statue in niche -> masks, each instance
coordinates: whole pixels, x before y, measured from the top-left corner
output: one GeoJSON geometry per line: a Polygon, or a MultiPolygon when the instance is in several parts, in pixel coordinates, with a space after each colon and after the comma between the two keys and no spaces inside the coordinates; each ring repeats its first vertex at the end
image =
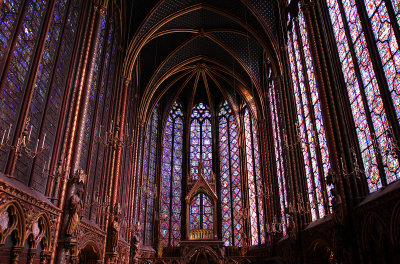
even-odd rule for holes
{"type": "Polygon", "coordinates": [[[119,236],[119,232],[121,228],[121,208],[119,203],[115,206],[114,211],[113,219],[110,226],[111,244],[111,250],[114,251],[115,251],[118,244],[119,236]]]}
{"type": "Polygon", "coordinates": [[[131,255],[133,260],[137,260],[138,252],[139,254],[140,244],[140,231],[141,227],[140,226],[140,222],[137,222],[136,226],[134,228],[132,237],[131,242],[131,255]]]}
{"type": "Polygon", "coordinates": [[[83,204],[82,197],[83,191],[81,188],[77,188],[74,194],[70,196],[69,200],[69,204],[68,208],[69,212],[69,216],[66,227],[65,234],[68,237],[72,237],[76,238],[77,233],[80,221],[81,214],[83,209],[83,204]]]}

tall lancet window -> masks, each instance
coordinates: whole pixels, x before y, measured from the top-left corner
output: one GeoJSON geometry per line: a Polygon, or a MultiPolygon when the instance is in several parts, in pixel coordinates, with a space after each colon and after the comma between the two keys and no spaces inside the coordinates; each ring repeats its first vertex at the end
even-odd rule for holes
{"type": "Polygon", "coordinates": [[[310,203],[311,217],[312,221],[323,217],[329,213],[329,203],[330,187],[325,185],[325,179],[330,167],[330,161],[320,103],[318,90],[315,75],[306,25],[303,13],[301,7],[297,19],[293,19],[293,26],[288,38],[288,47],[290,63],[292,74],[293,87],[296,101],[298,129],[298,136],[301,144],[308,190],[308,202],[310,203]]]}
{"type": "Polygon", "coordinates": [[[141,226],[143,233],[142,237],[144,245],[151,245],[153,241],[153,224],[155,192],[156,163],[158,128],[158,121],[159,111],[157,105],[153,110],[152,116],[148,122],[145,141],[143,158],[142,179],[142,188],[141,211],[141,226]]]}
{"type": "Polygon", "coordinates": [[[160,224],[160,246],[177,246],[181,236],[181,214],[182,172],[182,153],[183,131],[183,117],[181,105],[175,102],[169,115],[166,123],[163,138],[163,144],[161,178],[160,224]]]}
{"type": "Polygon", "coordinates": [[[0,61],[2,61],[4,57],[7,53],[7,49],[9,48],[11,40],[17,24],[19,15],[22,10],[23,4],[23,0],[18,0],[14,1],[2,1],[2,4],[0,6],[0,61]]]}
{"type": "Polygon", "coordinates": [[[198,179],[198,165],[201,160],[203,161],[204,169],[204,176],[206,180],[210,180],[211,176],[212,168],[212,139],[211,118],[211,114],[209,108],[203,103],[198,103],[193,109],[191,117],[190,136],[190,171],[194,181],[198,179]]]}
{"type": "Polygon", "coordinates": [[[274,146],[275,160],[276,170],[278,185],[280,206],[281,216],[282,230],[284,235],[286,235],[287,227],[287,220],[285,210],[288,207],[286,177],[284,163],[284,157],[282,141],[282,136],[280,122],[280,112],[278,108],[279,104],[277,93],[274,82],[272,80],[269,85],[269,99],[271,115],[272,127],[274,146]]]}
{"type": "Polygon", "coordinates": [[[242,197],[240,165],[239,153],[238,132],[238,127],[233,113],[226,100],[220,107],[218,112],[219,128],[219,142],[220,164],[221,197],[222,217],[222,232],[223,240],[226,246],[242,246],[243,234],[243,216],[242,212],[243,208],[242,201],[242,197]]]}
{"type": "Polygon", "coordinates": [[[247,176],[249,195],[250,216],[251,238],[251,244],[254,245],[265,243],[265,222],[264,205],[263,196],[264,198],[263,184],[260,167],[260,152],[258,138],[258,131],[257,126],[247,106],[244,112],[245,147],[246,153],[247,176]]]}
{"type": "MultiPolygon", "coordinates": [[[[0,74],[1,78],[0,83],[0,128],[10,128],[9,138],[12,143],[13,140],[17,121],[19,117],[24,96],[26,89],[26,83],[31,69],[34,56],[45,17],[49,2],[48,0],[39,1],[29,0],[24,4],[20,1],[13,2],[12,4],[7,1],[1,4],[1,18],[7,20],[6,24],[0,19],[1,26],[0,30],[1,34],[1,41],[9,45],[13,44],[13,46],[8,46],[9,50],[5,52],[3,46],[0,46],[3,54],[0,63],[0,74]],[[26,10],[21,11],[21,27],[17,27],[14,38],[14,44],[11,38],[11,32],[5,31],[9,28],[14,28],[16,21],[16,14],[23,6],[26,10]],[[8,67],[3,67],[6,60],[10,61],[8,67]],[[8,59],[4,56],[8,53],[8,59]]],[[[0,165],[3,170],[8,153],[4,150],[0,150],[0,165]]],[[[29,175],[17,172],[17,178],[27,184],[29,175]]]]}
{"type": "Polygon", "coordinates": [[[400,171],[398,155],[393,147],[393,134],[390,122],[397,126],[400,118],[400,63],[399,36],[395,35],[394,28],[398,29],[399,24],[390,19],[397,17],[399,20],[399,2],[378,0],[372,1],[364,1],[365,5],[361,5],[363,1],[356,4],[353,0],[340,1],[328,0],[327,3],[342,69],[344,80],[347,87],[347,93],[350,104],[359,145],[360,152],[368,186],[370,192],[374,192],[384,185],[394,182],[400,178],[400,171]],[[367,34],[363,33],[370,30],[374,38],[367,46],[367,34]],[[381,72],[386,78],[380,82],[376,79],[377,72],[381,72]],[[394,109],[395,117],[390,119],[387,115],[388,109],[394,109]],[[374,61],[370,54],[375,54],[374,50],[378,52],[379,56],[374,61]],[[361,17],[362,13],[367,16],[363,23],[361,17]],[[383,100],[382,93],[387,96],[389,100],[383,100]]]}

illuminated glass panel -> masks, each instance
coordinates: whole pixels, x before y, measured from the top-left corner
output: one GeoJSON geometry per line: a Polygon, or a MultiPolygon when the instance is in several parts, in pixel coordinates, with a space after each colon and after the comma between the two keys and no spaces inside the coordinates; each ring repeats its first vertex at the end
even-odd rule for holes
{"type": "Polygon", "coordinates": [[[142,183],[142,199],[141,226],[144,233],[142,237],[144,245],[152,245],[153,229],[154,204],[155,196],[156,157],[157,144],[158,122],[158,114],[159,116],[158,106],[154,108],[150,121],[147,128],[145,145],[144,152],[143,162],[142,183]]]}
{"type": "Polygon", "coordinates": [[[204,169],[204,176],[206,180],[210,180],[211,173],[212,169],[212,137],[211,120],[211,116],[209,108],[203,103],[198,103],[193,109],[191,117],[192,119],[190,129],[190,171],[194,181],[198,179],[198,165],[201,159],[203,161],[204,169]]]}
{"type": "Polygon", "coordinates": [[[397,20],[397,21],[400,27],[400,0],[393,0],[391,1],[393,6],[393,7],[397,20]]]}
{"type": "MultiPolygon", "coordinates": [[[[0,117],[0,127],[4,128],[8,128],[11,123],[13,125],[10,135],[10,140],[13,139],[17,121],[26,87],[26,79],[30,70],[36,45],[39,38],[40,32],[45,15],[48,1],[36,1],[32,0],[27,3],[27,8],[25,16],[22,21],[22,26],[20,31],[16,32],[17,38],[13,53],[8,56],[12,56],[8,71],[4,73],[5,82],[1,88],[0,101],[0,109],[2,109],[0,117]]],[[[27,183],[30,174],[22,172],[18,174],[17,170],[18,179],[25,183],[27,183]]],[[[6,155],[4,150],[1,150],[0,162],[4,165],[6,155]]]]}
{"type": "Polygon", "coordinates": [[[211,200],[206,194],[200,193],[195,196],[192,201],[190,208],[190,229],[193,230],[202,229],[209,230],[213,230],[213,206],[211,200]]]}
{"type": "Polygon", "coordinates": [[[180,239],[181,215],[181,197],[182,189],[181,185],[182,175],[182,153],[183,131],[183,116],[181,106],[175,102],[167,120],[164,132],[161,177],[160,218],[160,246],[177,246],[180,239]]]}
{"type": "Polygon", "coordinates": [[[18,16],[21,10],[22,2],[24,1],[18,0],[5,0],[0,6],[0,61],[2,61],[4,56],[6,53],[15,29],[17,22],[18,16]]]}
{"type": "MultiPolygon", "coordinates": [[[[31,134],[32,139],[42,138],[44,133],[46,133],[46,150],[36,158],[36,176],[40,177],[34,177],[33,188],[39,191],[43,192],[45,187],[43,183],[43,175],[41,172],[48,167],[50,162],[49,157],[51,152],[51,148],[54,144],[54,137],[48,131],[42,132],[39,136],[39,131],[41,126],[44,110],[49,92],[49,87],[53,72],[54,65],[56,61],[57,53],[59,45],[60,45],[62,29],[66,19],[68,5],[67,0],[56,1],[50,26],[47,35],[46,40],[38,70],[31,103],[30,114],[32,127],[31,134]]],[[[27,166],[21,161],[16,164],[17,171],[24,171],[25,174],[29,173],[27,166]]],[[[54,133],[56,131],[50,131],[54,133]]]]}
{"type": "Polygon", "coordinates": [[[220,163],[221,199],[222,215],[222,232],[223,240],[226,246],[242,246],[243,232],[242,196],[241,185],[240,164],[238,138],[238,128],[235,121],[235,117],[232,112],[226,100],[221,106],[218,113],[219,121],[219,141],[220,163]]]}
{"type": "MultiPolygon", "coordinates": [[[[383,64],[383,68],[398,120],[400,120],[400,53],[399,44],[396,39],[392,24],[389,17],[385,2],[381,0],[372,0],[370,1],[364,1],[367,10],[368,16],[371,20],[372,28],[375,38],[378,50],[383,64]]],[[[383,155],[384,164],[387,164],[387,182],[392,183],[400,178],[399,164],[397,159],[391,154],[387,155],[383,155]]],[[[389,142],[386,142],[382,144],[385,148],[388,147],[389,142]]],[[[390,141],[387,137],[386,141],[390,141]]]]}
{"type": "Polygon", "coordinates": [[[272,127],[274,144],[275,158],[276,169],[278,184],[280,204],[281,215],[281,219],[283,235],[286,235],[287,229],[287,218],[285,210],[288,206],[285,169],[283,157],[284,157],[282,142],[282,137],[280,125],[280,117],[278,109],[278,98],[277,96],[274,82],[272,81],[269,87],[269,98],[271,113],[272,127]]]}
{"type": "MultiPolygon", "coordinates": [[[[390,141],[387,136],[387,131],[389,131],[389,126],[380,91],[365,38],[357,8],[353,1],[343,1],[343,4],[339,2],[330,0],[328,2],[328,8],[338,49],[345,81],[356,128],[357,135],[369,191],[374,192],[382,187],[382,183],[378,167],[377,150],[381,155],[383,165],[387,179],[389,183],[399,178],[399,162],[390,150],[390,141]],[[353,49],[357,58],[352,57],[351,49],[353,49]],[[341,11],[341,4],[345,11],[345,15],[341,11]],[[345,34],[347,28],[351,36],[345,34]],[[374,147],[374,137],[377,142],[374,147]]],[[[390,30],[386,27],[387,34],[390,35],[390,30]]],[[[385,41],[377,45],[384,46],[385,41]]],[[[396,69],[392,73],[396,76],[396,69]]],[[[391,89],[398,89],[394,88],[392,85],[391,89]]]]}
{"type": "Polygon", "coordinates": [[[263,198],[263,184],[261,176],[260,166],[259,147],[256,124],[254,124],[254,121],[248,108],[246,107],[244,114],[245,141],[246,153],[246,160],[248,177],[249,199],[250,212],[251,242],[252,245],[262,244],[265,243],[265,222],[263,198]]]}
{"type": "Polygon", "coordinates": [[[303,13],[300,10],[298,23],[294,24],[293,29],[288,38],[288,47],[290,63],[292,73],[293,87],[296,101],[298,128],[298,135],[301,143],[304,162],[308,193],[308,200],[310,204],[311,218],[313,221],[326,215],[329,201],[324,197],[330,197],[330,186],[323,186],[321,182],[323,177],[327,175],[330,167],[329,155],[319,99],[318,88],[316,82],[308,35],[303,13]],[[297,30],[300,32],[298,36],[297,30]]]}

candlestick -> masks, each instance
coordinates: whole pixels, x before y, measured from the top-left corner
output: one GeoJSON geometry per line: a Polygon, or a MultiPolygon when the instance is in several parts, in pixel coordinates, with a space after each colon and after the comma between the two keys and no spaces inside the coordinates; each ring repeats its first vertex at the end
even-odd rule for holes
{"type": "Polygon", "coordinates": [[[44,147],[46,136],[46,132],[44,135],[42,144],[41,148],[43,149],[44,147]]]}
{"type": "Polygon", "coordinates": [[[35,150],[34,152],[37,153],[39,141],[39,139],[37,139],[35,150]]]}
{"type": "Polygon", "coordinates": [[[33,126],[31,125],[28,137],[28,142],[30,140],[32,129],[33,126]]]}
{"type": "Polygon", "coordinates": [[[6,131],[4,129],[4,132],[2,138],[1,145],[3,145],[4,140],[6,131]]]}
{"type": "Polygon", "coordinates": [[[10,132],[12,128],[12,124],[10,122],[10,124],[7,136],[7,140],[9,140],[9,138],[10,132]]]}

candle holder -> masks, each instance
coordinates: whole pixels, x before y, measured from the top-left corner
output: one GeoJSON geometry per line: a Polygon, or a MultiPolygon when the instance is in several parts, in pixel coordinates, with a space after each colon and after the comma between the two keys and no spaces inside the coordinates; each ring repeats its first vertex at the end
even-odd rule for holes
{"type": "MultiPolygon", "coordinates": [[[[117,125],[115,128],[117,136],[114,135],[114,131],[113,130],[114,126],[114,122],[115,121],[111,120],[111,124],[109,129],[110,130],[106,131],[105,136],[102,135],[102,125],[100,125],[100,127],[98,135],[95,135],[95,141],[106,146],[117,146],[132,147],[133,145],[133,139],[132,137],[129,141],[129,134],[125,133],[122,140],[119,139],[118,133],[119,129],[117,125]]],[[[128,126],[126,126],[126,131],[128,131],[128,126]]]]}
{"type": "Polygon", "coordinates": [[[12,124],[10,124],[8,129],[3,131],[2,139],[0,145],[0,149],[5,150],[6,148],[10,148],[15,150],[17,156],[21,156],[24,152],[29,158],[34,158],[45,150],[46,132],[41,141],[38,137],[34,148],[28,147],[32,143],[31,139],[31,135],[33,126],[31,124],[29,127],[30,118],[28,117],[24,125],[23,131],[21,135],[18,139],[16,145],[9,144],[10,139],[10,135],[12,128],[12,124]]]}
{"type": "Polygon", "coordinates": [[[267,226],[267,232],[270,233],[282,233],[283,229],[283,225],[280,221],[279,223],[277,216],[275,215],[271,224],[268,223],[267,226]]]}

